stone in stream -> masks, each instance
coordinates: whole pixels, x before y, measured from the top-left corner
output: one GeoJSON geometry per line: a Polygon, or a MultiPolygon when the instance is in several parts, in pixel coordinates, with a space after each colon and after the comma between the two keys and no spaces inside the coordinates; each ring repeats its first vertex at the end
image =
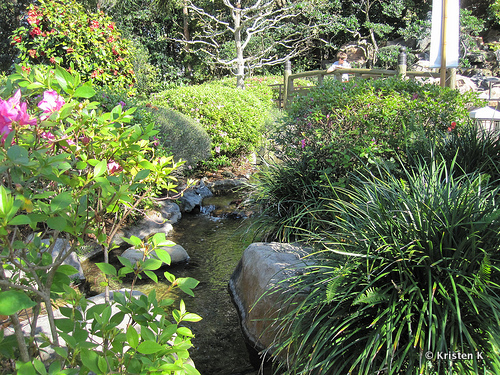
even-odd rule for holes
{"type": "Polygon", "coordinates": [[[193,188],[187,189],[178,200],[179,200],[182,212],[189,212],[193,211],[196,207],[200,207],[204,198],[209,197],[213,195],[211,190],[210,190],[201,179],[198,184],[198,185],[193,188]]]}
{"type": "MultiPolygon", "coordinates": [[[[180,245],[177,244],[173,246],[166,246],[160,248],[166,250],[169,254],[171,258],[171,265],[188,262],[190,258],[188,254],[184,248],[180,245]]],[[[122,253],[121,256],[130,260],[134,264],[139,260],[143,259],[144,252],[140,250],[133,248],[129,248],[122,253]]]]}
{"type": "Polygon", "coordinates": [[[121,238],[123,237],[130,238],[131,236],[135,236],[141,239],[148,238],[151,234],[160,233],[164,233],[168,236],[173,230],[173,225],[179,221],[181,217],[180,207],[175,203],[171,201],[160,201],[159,203],[161,208],[160,211],[149,211],[146,215],[138,224],[120,231],[115,235],[112,242],[119,247],[127,243],[121,238]]]}
{"type": "MultiPolygon", "coordinates": [[[[241,259],[231,277],[228,284],[229,292],[238,311],[242,331],[249,347],[261,352],[272,347],[275,342],[276,330],[272,328],[273,319],[286,311],[287,303],[280,302],[287,298],[286,294],[279,289],[286,285],[286,280],[300,273],[303,268],[313,263],[303,258],[310,253],[301,246],[283,243],[254,243],[246,248],[241,259]]],[[[250,353],[252,364],[258,365],[259,359],[250,353]]]]}

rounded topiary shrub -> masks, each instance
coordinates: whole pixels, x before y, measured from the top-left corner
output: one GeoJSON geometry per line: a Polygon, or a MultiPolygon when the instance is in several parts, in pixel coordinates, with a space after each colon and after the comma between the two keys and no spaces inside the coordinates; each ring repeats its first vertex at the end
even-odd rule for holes
{"type": "Polygon", "coordinates": [[[234,158],[244,155],[254,150],[261,143],[266,117],[273,105],[271,97],[261,98],[249,91],[228,87],[224,87],[216,83],[208,83],[203,85],[175,88],[158,93],[153,100],[153,104],[173,109],[195,119],[199,122],[211,138],[212,144],[212,156],[234,158]]]}
{"type": "Polygon", "coordinates": [[[157,136],[164,147],[174,154],[175,161],[186,160],[186,168],[194,167],[199,162],[209,159],[211,155],[210,149],[211,145],[210,137],[200,124],[194,120],[176,111],[164,108],[155,107],[151,109],[156,124],[156,128],[159,132],[157,136]]]}

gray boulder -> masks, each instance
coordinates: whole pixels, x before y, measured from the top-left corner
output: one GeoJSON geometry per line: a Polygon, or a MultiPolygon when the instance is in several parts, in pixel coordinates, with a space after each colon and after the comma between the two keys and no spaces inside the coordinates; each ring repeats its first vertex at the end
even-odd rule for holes
{"type": "Polygon", "coordinates": [[[286,280],[300,272],[303,268],[311,263],[303,258],[309,253],[302,246],[280,243],[253,243],[245,250],[241,259],[231,277],[228,286],[229,292],[239,314],[242,332],[249,345],[259,351],[271,348],[276,337],[276,331],[272,324],[272,319],[277,317],[286,310],[287,304],[280,302],[286,300],[286,294],[282,288],[286,284],[286,280]]]}

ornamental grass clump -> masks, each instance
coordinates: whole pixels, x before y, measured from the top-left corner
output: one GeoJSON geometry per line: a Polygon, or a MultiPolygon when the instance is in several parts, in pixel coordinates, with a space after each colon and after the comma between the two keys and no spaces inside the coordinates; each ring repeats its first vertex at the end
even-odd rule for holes
{"type": "Polygon", "coordinates": [[[361,177],[349,187],[332,187],[337,198],[329,200],[325,213],[331,218],[325,223],[331,229],[310,233],[309,238],[324,250],[320,251],[322,261],[292,281],[298,293],[306,287],[310,292],[303,302],[277,320],[283,328],[273,352],[287,358],[280,365],[285,374],[459,374],[500,373],[499,343],[500,329],[500,260],[499,251],[500,212],[497,199],[500,188],[483,175],[476,173],[455,175],[455,165],[448,168],[444,162],[434,162],[406,172],[404,179],[395,177],[387,172],[378,177],[361,177]],[[466,355],[467,359],[456,360],[459,355],[466,355]]]}

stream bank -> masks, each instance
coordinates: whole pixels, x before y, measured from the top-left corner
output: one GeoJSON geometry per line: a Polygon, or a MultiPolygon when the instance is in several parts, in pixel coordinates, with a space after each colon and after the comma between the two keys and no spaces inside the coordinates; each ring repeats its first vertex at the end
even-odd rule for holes
{"type": "MultiPolygon", "coordinates": [[[[248,232],[253,218],[244,215],[236,214],[234,203],[240,198],[236,193],[205,198],[199,210],[183,214],[181,219],[173,226],[173,230],[168,238],[185,248],[190,257],[189,263],[167,268],[177,277],[193,277],[201,283],[194,289],[194,298],[180,292],[177,296],[185,301],[187,310],[202,316],[203,320],[189,325],[195,335],[190,353],[195,365],[202,375],[248,375],[257,373],[252,366],[243,336],[240,329],[238,314],[232,302],[227,289],[228,281],[246,248],[251,242],[252,236],[248,232]]],[[[90,289],[99,293],[99,271],[95,263],[102,261],[100,255],[83,264],[87,280],[94,280],[90,289]]],[[[161,298],[168,286],[160,279],[159,284],[142,281],[135,286],[137,290],[147,293],[153,288],[156,290],[157,296],[161,298]]],[[[124,283],[112,286],[113,289],[130,288],[130,284],[124,283]]],[[[112,251],[110,255],[110,263],[120,252],[112,251]]]]}

